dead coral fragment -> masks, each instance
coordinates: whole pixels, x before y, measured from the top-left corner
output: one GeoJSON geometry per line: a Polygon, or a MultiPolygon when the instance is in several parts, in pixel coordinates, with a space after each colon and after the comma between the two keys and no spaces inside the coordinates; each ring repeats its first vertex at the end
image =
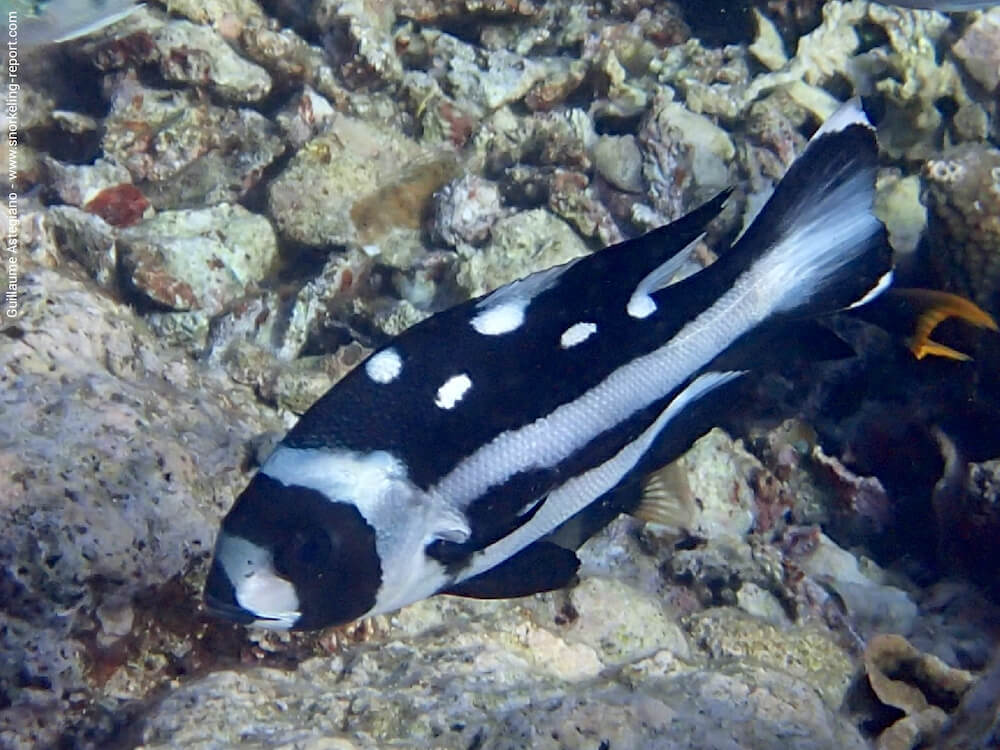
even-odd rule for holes
{"type": "Polygon", "coordinates": [[[827,479],[837,494],[840,505],[839,511],[866,523],[876,532],[887,528],[893,517],[893,511],[890,499],[878,478],[858,476],[849,469],[836,457],[826,455],[818,445],[813,447],[812,456],[815,465],[827,473],[827,479]]]}
{"type": "Polygon", "coordinates": [[[504,215],[499,190],[496,184],[474,175],[467,175],[450,182],[435,194],[433,201],[434,214],[431,227],[432,237],[451,247],[457,247],[463,244],[478,246],[484,244],[489,237],[493,224],[504,215]]]}
{"type": "Polygon", "coordinates": [[[877,750],[907,750],[933,742],[934,737],[947,720],[947,711],[953,710],[975,679],[969,672],[951,667],[935,656],[921,652],[900,635],[882,634],[871,639],[865,652],[864,661],[868,681],[874,693],[882,703],[901,710],[905,715],[885,730],[879,737],[876,744],[877,750]]]}
{"type": "Polygon", "coordinates": [[[448,0],[444,2],[430,2],[430,0],[405,0],[399,4],[398,12],[401,16],[419,21],[426,24],[459,23],[472,23],[470,19],[481,20],[508,20],[520,17],[527,18],[537,14],[539,6],[529,0],[448,0]]]}

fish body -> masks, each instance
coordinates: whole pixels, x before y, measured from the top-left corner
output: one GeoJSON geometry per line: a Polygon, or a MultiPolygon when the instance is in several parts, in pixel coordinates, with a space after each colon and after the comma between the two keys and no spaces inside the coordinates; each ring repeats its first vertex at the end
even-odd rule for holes
{"type": "Polygon", "coordinates": [[[558,267],[547,269],[447,310],[412,327],[366,360],[313,405],[266,460],[223,522],[205,590],[208,610],[238,622],[273,628],[315,629],[393,610],[440,592],[481,597],[518,596],[565,586],[579,566],[574,547],[635,501],[638,479],[676,457],[708,427],[700,412],[756,362],[755,345],[790,323],[868,302],[891,283],[891,256],[882,226],[871,212],[878,150],[873,131],[856,100],[837,111],[818,131],[750,226],[715,263],[676,284],[670,281],[727,198],[723,193],[670,225],[558,267]]]}
{"type": "Polygon", "coordinates": [[[890,4],[915,9],[936,10],[942,12],[963,12],[989,8],[999,4],[995,2],[977,2],[973,0],[892,0],[890,4]]]}
{"type": "Polygon", "coordinates": [[[30,48],[59,43],[91,34],[128,16],[140,6],[135,0],[51,0],[47,2],[30,3],[19,0],[14,0],[12,9],[19,11],[21,26],[19,34],[21,43],[30,48]]]}

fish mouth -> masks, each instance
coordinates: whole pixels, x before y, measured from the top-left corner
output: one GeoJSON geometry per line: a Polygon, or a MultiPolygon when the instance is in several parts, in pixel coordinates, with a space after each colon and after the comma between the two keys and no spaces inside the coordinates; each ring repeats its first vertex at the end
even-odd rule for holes
{"type": "Polygon", "coordinates": [[[216,618],[226,620],[237,624],[275,630],[287,630],[292,627],[299,615],[297,612],[289,613],[284,613],[280,616],[267,616],[254,613],[238,605],[220,600],[207,593],[204,596],[205,609],[208,613],[216,618]]]}
{"type": "Polygon", "coordinates": [[[286,630],[293,626],[299,616],[300,612],[281,612],[268,615],[256,612],[241,605],[238,601],[233,584],[216,559],[212,566],[203,591],[203,599],[206,612],[213,617],[242,625],[273,629],[286,630]]]}
{"type": "Polygon", "coordinates": [[[270,618],[263,618],[235,604],[227,602],[217,598],[207,591],[206,591],[203,597],[206,611],[211,615],[217,618],[226,620],[243,625],[249,625],[257,621],[270,618]]]}
{"type": "Polygon", "coordinates": [[[248,625],[261,618],[238,604],[235,597],[235,590],[228,576],[220,566],[219,562],[216,558],[212,563],[204,588],[203,597],[206,611],[211,615],[218,618],[244,625],[248,625]]]}

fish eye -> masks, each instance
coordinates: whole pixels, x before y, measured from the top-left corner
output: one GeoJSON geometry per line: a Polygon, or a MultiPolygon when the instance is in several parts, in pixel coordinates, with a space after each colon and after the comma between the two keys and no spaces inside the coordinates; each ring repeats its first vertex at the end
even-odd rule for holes
{"type": "Polygon", "coordinates": [[[297,529],[279,552],[275,561],[276,570],[281,575],[294,577],[295,573],[312,572],[318,572],[328,565],[332,552],[332,545],[329,535],[321,528],[297,529]]]}

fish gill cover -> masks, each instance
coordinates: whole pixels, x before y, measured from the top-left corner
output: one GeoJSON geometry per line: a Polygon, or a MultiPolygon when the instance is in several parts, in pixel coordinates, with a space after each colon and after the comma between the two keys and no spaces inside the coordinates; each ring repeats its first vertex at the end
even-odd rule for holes
{"type": "Polygon", "coordinates": [[[622,516],[581,549],[581,582],[571,589],[500,602],[437,596],[399,611],[317,634],[274,634],[217,622],[200,612],[199,600],[219,522],[278,439],[319,396],[391,337],[440,310],[520,277],[662,226],[729,186],[736,191],[678,273],[700,269],[724,249],[819,125],[846,99],[861,94],[877,127],[881,153],[876,204],[895,251],[900,283],[961,293],[995,317],[1000,311],[997,78],[998,10],[947,14],[864,2],[703,4],[620,1],[325,0],[310,2],[149,2],[116,24],[64,42],[28,48],[28,9],[11,7],[25,36],[5,77],[2,154],[15,186],[3,219],[5,291],[0,441],[0,746],[215,747],[248,742],[365,748],[404,743],[452,747],[864,747],[869,739],[922,736],[927,746],[982,742],[996,716],[995,671],[983,673],[996,643],[1000,348],[995,334],[946,320],[933,338],[973,357],[972,361],[914,360],[904,343],[917,311],[880,310],[876,328],[852,318],[834,324],[858,357],[815,365],[809,335],[760,348],[787,363],[779,373],[751,382],[720,426],[646,484],[678,523],[672,528],[622,516]],[[774,700],[795,708],[775,717],[774,700]]]}

